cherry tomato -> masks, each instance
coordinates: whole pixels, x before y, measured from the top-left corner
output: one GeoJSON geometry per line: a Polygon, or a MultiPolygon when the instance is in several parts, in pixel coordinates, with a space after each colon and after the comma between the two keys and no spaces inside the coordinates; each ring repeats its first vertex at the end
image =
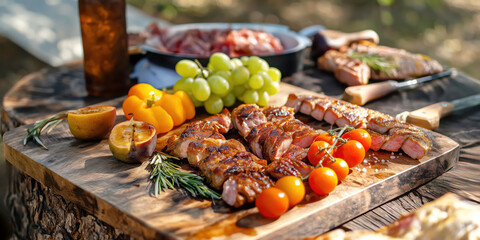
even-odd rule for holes
{"type": "Polygon", "coordinates": [[[336,174],[331,168],[325,167],[319,167],[311,172],[311,173],[308,180],[311,188],[314,192],[320,195],[326,195],[333,191],[334,190],[338,183],[338,179],[336,174]]]}
{"type": "Polygon", "coordinates": [[[367,151],[370,149],[371,143],[371,137],[369,133],[366,130],[362,129],[355,129],[353,130],[348,132],[342,135],[342,139],[343,138],[347,140],[355,140],[360,142],[363,146],[366,152],[367,151]]]}
{"type": "Polygon", "coordinates": [[[281,178],[276,182],[275,187],[285,192],[289,200],[289,207],[292,207],[296,205],[301,202],[304,198],[305,194],[305,188],[302,180],[299,178],[295,176],[286,176],[281,178]]]}
{"type": "Polygon", "coordinates": [[[285,192],[275,187],[271,187],[264,190],[257,198],[255,203],[261,215],[268,218],[278,218],[288,210],[289,202],[288,198],[285,192]]]}
{"type": "Polygon", "coordinates": [[[314,142],[321,141],[327,142],[328,144],[332,145],[335,139],[335,136],[331,135],[327,132],[325,132],[319,135],[315,138],[314,142]]]}
{"type": "MultiPolygon", "coordinates": [[[[307,154],[309,162],[314,166],[318,164],[319,162],[327,152],[326,148],[330,147],[330,146],[327,142],[323,141],[319,141],[312,143],[312,144],[309,149],[307,154]]],[[[333,154],[333,150],[328,153],[333,154]]],[[[325,160],[328,156],[324,158],[325,160]]]]}
{"type": "Polygon", "coordinates": [[[334,155],[335,157],[344,159],[347,163],[350,168],[357,166],[360,163],[364,160],[365,156],[365,150],[363,146],[359,141],[353,140],[349,140],[349,141],[338,148],[337,149],[334,155]]]}
{"type": "Polygon", "coordinates": [[[340,158],[336,158],[335,161],[336,162],[332,162],[329,158],[327,161],[324,161],[323,166],[330,168],[336,173],[339,182],[345,179],[349,173],[349,167],[346,161],[340,158]]]}

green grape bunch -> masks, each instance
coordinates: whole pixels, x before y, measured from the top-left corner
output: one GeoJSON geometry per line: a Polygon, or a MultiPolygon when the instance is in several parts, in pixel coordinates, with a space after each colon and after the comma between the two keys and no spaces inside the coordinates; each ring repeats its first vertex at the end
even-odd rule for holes
{"type": "Polygon", "coordinates": [[[256,56],[236,58],[232,59],[224,53],[217,52],[210,56],[208,65],[205,68],[193,61],[189,60],[181,60],[176,65],[175,70],[182,78],[177,81],[173,87],[174,92],[182,90],[186,92],[196,107],[204,106],[205,110],[210,114],[216,114],[221,112],[224,107],[230,107],[234,105],[237,100],[250,104],[257,104],[261,106],[267,105],[270,97],[278,92],[281,78],[281,72],[276,68],[272,67],[263,59],[256,56]]]}

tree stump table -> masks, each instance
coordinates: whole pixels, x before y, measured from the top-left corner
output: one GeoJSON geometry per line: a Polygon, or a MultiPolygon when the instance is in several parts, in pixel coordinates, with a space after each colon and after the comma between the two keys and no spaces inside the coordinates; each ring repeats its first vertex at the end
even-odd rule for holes
{"type": "MultiPolygon", "coordinates": [[[[9,164],[9,192],[6,199],[7,205],[10,210],[15,236],[19,238],[46,239],[114,239],[141,238],[143,236],[129,236],[102,221],[77,205],[65,199],[50,188],[42,184],[9,164]]],[[[357,230],[362,229],[375,230],[394,221],[402,214],[413,210],[441,196],[447,192],[452,192],[480,203],[480,191],[478,187],[480,166],[480,131],[477,126],[480,115],[480,107],[475,107],[468,110],[456,113],[452,116],[442,119],[441,126],[437,131],[457,141],[462,147],[459,164],[451,170],[436,179],[345,223],[339,227],[348,230],[357,230]]],[[[2,131],[25,124],[29,124],[63,110],[74,109],[108,100],[108,99],[88,97],[84,87],[83,69],[79,63],[55,68],[45,69],[27,76],[20,80],[4,97],[2,116],[2,131]]],[[[480,92],[480,82],[461,73],[458,76],[439,80],[421,86],[415,89],[392,94],[386,98],[369,103],[366,107],[392,115],[407,110],[413,110],[440,101],[451,100],[480,92]]],[[[317,92],[322,92],[327,95],[341,97],[344,87],[336,82],[330,74],[321,72],[311,67],[304,71],[283,80],[291,84],[317,92]]]]}
{"type": "MultiPolygon", "coordinates": [[[[128,239],[131,237],[115,229],[87,212],[76,204],[70,202],[54,192],[51,188],[40,183],[7,162],[7,170],[9,174],[9,189],[5,201],[10,213],[14,236],[20,239],[128,239]]],[[[26,76],[20,80],[16,84],[4,97],[2,113],[2,134],[12,128],[31,123],[61,111],[79,108],[108,100],[104,98],[91,97],[86,93],[83,69],[81,64],[76,63],[56,68],[47,68],[26,76]]]]}

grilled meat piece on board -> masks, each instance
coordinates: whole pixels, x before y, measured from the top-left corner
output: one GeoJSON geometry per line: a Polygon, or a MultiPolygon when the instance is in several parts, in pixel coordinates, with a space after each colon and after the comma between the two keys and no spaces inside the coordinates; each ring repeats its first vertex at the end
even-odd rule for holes
{"type": "Polygon", "coordinates": [[[246,151],[245,147],[239,141],[232,139],[226,140],[224,136],[219,133],[226,133],[231,128],[232,124],[229,111],[226,110],[221,113],[196,122],[190,123],[180,135],[170,137],[168,141],[169,143],[166,150],[173,155],[182,158],[187,158],[190,164],[197,167],[212,187],[218,189],[223,189],[222,198],[230,205],[237,207],[255,200],[262,190],[271,186],[273,182],[270,178],[263,173],[267,164],[266,160],[260,159],[253,154],[246,151]],[[224,184],[226,180],[230,181],[228,185],[224,184]]]}
{"type": "Polygon", "coordinates": [[[350,48],[351,51],[360,53],[373,54],[390,59],[395,66],[388,73],[379,71],[374,71],[372,68],[370,79],[378,80],[401,79],[413,78],[438,73],[443,71],[443,68],[438,61],[434,60],[427,56],[422,54],[416,54],[408,52],[402,49],[393,48],[384,46],[353,44],[350,48]]]}
{"type": "Polygon", "coordinates": [[[369,79],[378,80],[395,80],[413,78],[438,73],[444,70],[438,61],[434,60],[427,56],[420,54],[409,53],[405,50],[369,44],[361,44],[354,43],[345,51],[329,50],[322,56],[318,58],[317,63],[319,69],[333,72],[338,81],[350,86],[367,84],[369,79]],[[375,69],[355,57],[352,57],[353,54],[360,56],[375,56],[390,65],[392,66],[383,72],[375,69]]]}
{"type": "Polygon", "coordinates": [[[224,145],[219,147],[219,151],[213,153],[209,156],[201,161],[198,166],[201,171],[209,183],[213,188],[220,189],[222,188],[224,182],[231,176],[237,175],[246,172],[262,172],[266,166],[266,161],[258,158],[251,153],[243,151],[238,151],[228,146],[224,145]]]}
{"type": "Polygon", "coordinates": [[[293,175],[301,178],[309,175],[313,171],[314,167],[302,161],[294,159],[281,158],[281,159],[272,162],[267,166],[266,171],[269,175],[276,179],[280,179],[281,177],[293,175]]]}
{"type": "Polygon", "coordinates": [[[292,144],[299,146],[303,148],[309,147],[313,141],[320,133],[302,122],[294,117],[294,109],[290,107],[284,106],[268,106],[263,109],[268,121],[270,121],[275,125],[280,128],[284,131],[291,134],[293,139],[292,144]]]}
{"type": "Polygon", "coordinates": [[[318,68],[324,70],[328,71],[333,72],[338,81],[345,84],[349,86],[363,85],[367,84],[371,74],[371,70],[368,65],[357,59],[354,59],[350,57],[345,53],[337,51],[332,49],[333,50],[328,50],[325,54],[318,58],[317,62],[318,68]]]}
{"type": "Polygon", "coordinates": [[[250,133],[251,129],[257,126],[267,122],[267,120],[261,109],[255,104],[243,104],[235,108],[232,112],[233,126],[238,130],[241,136],[245,138],[250,133]]]}
{"type": "Polygon", "coordinates": [[[188,125],[184,131],[179,136],[175,135],[171,136],[167,141],[167,147],[166,151],[171,153],[172,155],[177,156],[181,158],[187,158],[187,149],[190,143],[190,142],[199,140],[207,138],[225,140],[225,137],[220,133],[226,133],[232,128],[232,124],[230,114],[226,108],[221,114],[214,115],[207,118],[201,121],[194,122],[188,125]]]}
{"type": "Polygon", "coordinates": [[[191,141],[187,149],[187,158],[189,163],[194,166],[198,166],[201,160],[206,158],[213,153],[219,151],[219,148],[223,146],[227,146],[237,151],[241,151],[246,152],[245,146],[237,140],[231,139],[227,140],[221,139],[216,139],[207,138],[196,141],[191,141]]]}
{"type": "Polygon", "coordinates": [[[270,122],[265,123],[251,129],[250,133],[246,137],[245,139],[248,143],[252,152],[256,154],[259,158],[264,158],[270,162],[279,159],[288,149],[292,141],[291,135],[285,132],[281,129],[270,122]]]}
{"type": "Polygon", "coordinates": [[[302,161],[306,162],[308,154],[308,148],[303,148],[293,144],[291,144],[287,151],[281,156],[281,159],[288,159],[293,160],[302,161]]]}
{"type": "Polygon", "coordinates": [[[295,111],[293,108],[285,106],[265,106],[262,111],[265,115],[267,119],[267,121],[274,122],[284,119],[287,119],[294,118],[295,111]]]}
{"type": "Polygon", "coordinates": [[[431,139],[420,129],[408,123],[401,122],[390,116],[373,110],[368,109],[346,102],[326,97],[314,97],[306,95],[302,95],[290,94],[287,101],[286,106],[293,107],[298,112],[303,105],[307,105],[310,110],[315,103],[314,111],[313,109],[310,115],[318,120],[320,118],[330,123],[340,126],[349,125],[358,128],[366,128],[371,133],[372,139],[372,144],[371,149],[377,151],[381,149],[395,152],[401,149],[410,157],[416,159],[422,158],[431,148],[432,144],[431,139]],[[316,116],[312,115],[316,112],[316,116]]]}
{"type": "Polygon", "coordinates": [[[260,193],[265,189],[270,187],[274,185],[274,182],[267,176],[261,172],[247,172],[232,176],[224,183],[221,198],[228,204],[235,207],[239,207],[247,203],[253,202],[260,193]]]}

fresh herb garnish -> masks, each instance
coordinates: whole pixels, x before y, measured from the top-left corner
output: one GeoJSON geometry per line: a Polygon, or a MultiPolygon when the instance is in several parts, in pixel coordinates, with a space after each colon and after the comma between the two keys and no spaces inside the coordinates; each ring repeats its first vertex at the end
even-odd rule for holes
{"type": "Polygon", "coordinates": [[[349,57],[360,60],[361,61],[371,67],[372,69],[386,73],[388,75],[390,75],[392,69],[396,68],[398,66],[393,62],[393,58],[381,56],[378,54],[362,52],[354,52],[350,54],[349,53],[349,57]]]}
{"type": "Polygon", "coordinates": [[[220,195],[216,192],[204,184],[204,178],[193,173],[182,171],[179,165],[173,163],[169,160],[180,160],[176,157],[172,156],[163,153],[155,152],[151,160],[152,170],[150,178],[154,183],[154,193],[156,197],[163,191],[180,187],[186,190],[194,197],[201,197],[213,199],[220,199],[220,195]]]}
{"type": "Polygon", "coordinates": [[[68,114],[68,111],[64,111],[59,113],[55,115],[42,120],[39,120],[35,122],[32,129],[31,130],[27,128],[27,134],[23,140],[23,144],[26,145],[29,141],[33,141],[35,142],[47,150],[49,150],[48,149],[41,140],[40,137],[41,134],[43,129],[48,129],[47,132],[48,133],[59,124],[62,120],[67,118],[68,114]]]}

